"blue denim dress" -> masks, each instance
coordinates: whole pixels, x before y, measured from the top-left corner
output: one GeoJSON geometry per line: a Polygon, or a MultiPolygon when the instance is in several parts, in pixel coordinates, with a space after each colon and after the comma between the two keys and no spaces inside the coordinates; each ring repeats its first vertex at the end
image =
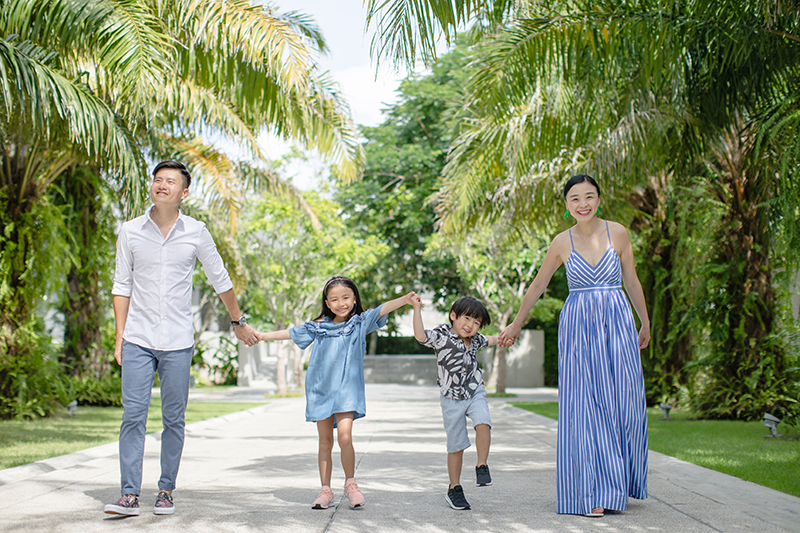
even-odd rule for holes
{"type": "Polygon", "coordinates": [[[369,309],[340,324],[335,324],[327,318],[320,322],[310,321],[289,330],[292,339],[302,350],[314,343],[308,366],[305,383],[306,405],[306,421],[315,422],[324,420],[336,413],[353,412],[355,419],[364,417],[366,410],[363,360],[366,349],[366,335],[386,325],[388,316],[380,317],[381,305],[375,309],[369,309]]]}

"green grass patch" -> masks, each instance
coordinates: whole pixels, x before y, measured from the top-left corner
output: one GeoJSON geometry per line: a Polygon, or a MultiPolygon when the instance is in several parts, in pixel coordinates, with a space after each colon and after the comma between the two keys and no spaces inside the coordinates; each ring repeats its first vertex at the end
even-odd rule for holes
{"type": "MultiPolygon", "coordinates": [[[[77,409],[75,417],[68,417],[65,411],[48,418],[33,420],[0,420],[0,470],[78,451],[118,440],[123,411],[121,407],[102,407],[82,406],[77,409]]],[[[263,403],[206,402],[189,402],[185,418],[187,424],[263,405],[263,403]]],[[[159,398],[152,398],[150,405],[147,426],[148,432],[156,432],[162,429],[161,403],[159,398]]]]}
{"type": "Polygon", "coordinates": [[[508,402],[512,405],[556,420],[558,419],[558,402],[508,402]]]}
{"type": "Polygon", "coordinates": [[[487,397],[493,397],[510,398],[517,397],[517,395],[513,393],[501,393],[493,392],[491,393],[487,393],[487,397]]]}
{"type": "MultiPolygon", "coordinates": [[[[786,435],[781,439],[764,438],[769,432],[761,421],[698,420],[689,412],[673,409],[670,414],[674,420],[659,420],[662,415],[660,409],[652,408],[648,410],[649,445],[650,449],[682,460],[731,475],[800,497],[800,430],[781,424],[778,431],[786,435]]],[[[558,402],[511,402],[511,404],[553,419],[558,419],[558,402]]]]}
{"type": "Polygon", "coordinates": [[[273,394],[264,394],[264,398],[285,398],[302,397],[305,395],[304,392],[286,392],[288,393],[280,394],[277,393],[273,394]]]}

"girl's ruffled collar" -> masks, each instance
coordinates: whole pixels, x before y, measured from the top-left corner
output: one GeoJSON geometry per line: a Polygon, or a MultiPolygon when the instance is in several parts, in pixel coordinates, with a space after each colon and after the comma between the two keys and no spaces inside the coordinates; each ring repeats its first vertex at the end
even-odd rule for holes
{"type": "Polygon", "coordinates": [[[312,321],[306,322],[306,327],[310,330],[314,332],[315,336],[324,337],[337,337],[350,335],[353,331],[364,319],[365,311],[360,314],[353,316],[345,322],[338,324],[334,324],[332,320],[326,317],[320,322],[312,321]]]}

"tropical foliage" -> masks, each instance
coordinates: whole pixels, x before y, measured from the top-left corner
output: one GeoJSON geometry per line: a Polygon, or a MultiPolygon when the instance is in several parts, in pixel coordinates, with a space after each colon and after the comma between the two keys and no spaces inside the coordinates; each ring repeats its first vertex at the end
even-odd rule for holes
{"type": "MultiPolygon", "coordinates": [[[[325,48],[321,35],[308,18],[298,13],[280,14],[275,7],[238,0],[107,1],[103,0],[8,0],[0,12],[0,136],[2,160],[0,250],[0,417],[16,414],[13,404],[23,402],[39,364],[28,364],[44,357],[41,319],[36,318],[36,304],[48,294],[62,292],[60,270],[70,279],[63,299],[69,346],[81,347],[65,358],[74,370],[98,365],[74,360],[76,356],[96,359],[97,336],[83,334],[101,330],[92,302],[103,301],[103,282],[91,263],[109,256],[84,254],[76,247],[107,244],[108,236],[103,213],[109,198],[104,192],[111,186],[120,200],[117,211],[128,217],[143,207],[146,161],[165,157],[186,161],[197,180],[196,190],[202,203],[226,216],[234,229],[245,189],[292,191],[269,167],[256,141],[262,130],[297,140],[325,155],[343,181],[355,178],[363,158],[345,105],[333,84],[316,71],[314,56],[325,48]],[[244,148],[248,164],[236,162],[204,140],[214,136],[230,139],[244,148]],[[80,232],[71,234],[61,221],[62,210],[69,211],[68,220],[81,220],[80,232]],[[75,297],[82,293],[95,295],[96,301],[75,297]],[[90,235],[94,227],[104,236],[90,235]],[[78,327],[73,320],[90,321],[78,327]]],[[[53,398],[45,389],[41,397],[53,398]]]]}
{"type": "MultiPolygon", "coordinates": [[[[387,251],[387,246],[372,235],[363,236],[347,227],[341,217],[339,207],[332,201],[309,193],[308,203],[320,217],[316,223],[297,207],[273,197],[266,197],[254,202],[248,212],[246,226],[240,236],[243,253],[243,264],[249,275],[245,296],[248,303],[248,311],[263,329],[278,330],[299,325],[318,316],[321,310],[320,297],[326,281],[334,275],[345,275],[356,278],[377,269],[380,260],[387,251]]],[[[301,352],[294,343],[286,342],[279,346],[276,379],[278,395],[287,393],[286,373],[287,351],[291,350],[290,358],[297,387],[303,387],[301,352]]]]}
{"type": "Polygon", "coordinates": [[[756,418],[768,409],[781,416],[798,416],[796,359],[787,344],[789,317],[779,316],[780,302],[776,295],[776,263],[788,274],[798,267],[798,139],[800,63],[800,5],[795,1],[712,1],[648,0],[615,2],[461,1],[451,2],[394,0],[368,3],[371,20],[376,20],[375,52],[398,63],[433,59],[436,36],[451,38],[469,22],[476,44],[470,49],[476,70],[470,79],[462,106],[470,113],[453,145],[438,202],[444,230],[464,232],[487,220],[510,219],[519,227],[556,214],[559,185],[571,174],[585,171],[601,179],[605,213],[638,231],[639,260],[650,305],[660,305],[653,321],[655,343],[645,356],[651,398],[676,395],[686,386],[697,411],[708,416],[756,418]]]}
{"type": "MultiPolygon", "coordinates": [[[[366,160],[365,174],[359,182],[335,188],[335,197],[342,203],[347,225],[362,234],[377,236],[389,246],[377,269],[367,271],[359,278],[359,286],[367,289],[366,293],[377,302],[391,296],[397,286],[429,293],[440,310],[446,311],[455,299],[464,295],[476,296],[488,305],[494,325],[506,326],[509,316],[515,309],[541,255],[537,242],[546,241],[552,228],[543,225],[534,233],[524,233],[525,246],[521,246],[518,238],[511,238],[509,229],[500,222],[487,228],[475,228],[465,235],[452,236],[436,231],[436,212],[434,204],[449,148],[456,137],[464,117],[463,102],[464,92],[471,69],[465,43],[460,43],[438,61],[429,73],[411,76],[400,84],[399,102],[386,110],[386,120],[378,127],[364,128],[366,160]]],[[[562,300],[548,299],[530,316],[535,323],[546,330],[546,346],[556,347],[556,315],[562,300]]],[[[502,392],[505,388],[505,350],[495,350],[489,383],[502,392]]],[[[389,353],[402,353],[402,340],[389,353]]],[[[404,348],[409,353],[419,353],[419,344],[411,340],[418,348],[404,348]]],[[[552,352],[547,362],[554,366],[556,354],[552,352]]]]}

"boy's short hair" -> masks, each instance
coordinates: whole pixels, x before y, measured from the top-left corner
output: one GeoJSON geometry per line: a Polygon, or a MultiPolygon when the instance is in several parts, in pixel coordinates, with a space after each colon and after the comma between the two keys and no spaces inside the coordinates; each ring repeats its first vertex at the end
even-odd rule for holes
{"type": "MultiPolygon", "coordinates": [[[[453,303],[449,314],[454,313],[456,318],[457,318],[463,315],[480,320],[481,324],[480,328],[491,324],[491,319],[487,309],[481,301],[471,297],[461,297],[453,303]]],[[[453,321],[451,317],[450,321],[452,326],[453,321]]]]}
{"type": "Polygon", "coordinates": [[[166,161],[163,161],[157,164],[152,173],[154,178],[157,172],[163,169],[171,169],[178,170],[181,174],[183,178],[184,184],[184,188],[189,188],[191,181],[191,176],[186,166],[182,163],[175,161],[170,160],[166,161]]]}

